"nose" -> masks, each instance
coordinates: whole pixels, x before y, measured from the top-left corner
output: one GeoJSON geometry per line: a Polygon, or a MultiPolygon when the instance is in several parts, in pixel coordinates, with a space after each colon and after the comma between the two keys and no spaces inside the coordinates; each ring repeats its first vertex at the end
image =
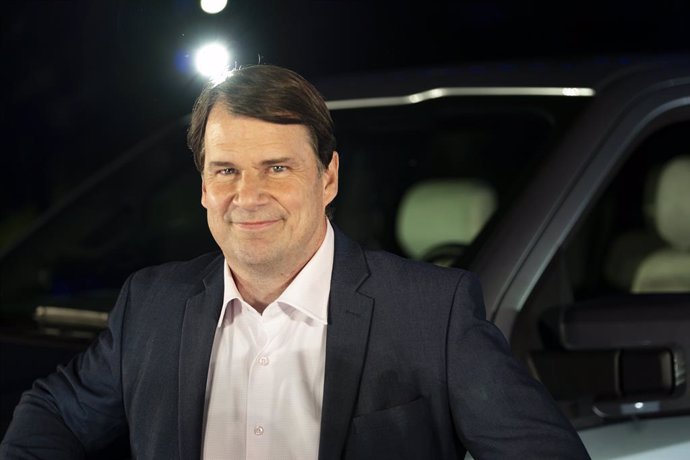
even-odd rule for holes
{"type": "Polygon", "coordinates": [[[262,205],[266,200],[266,193],[264,180],[258,174],[254,174],[250,172],[243,172],[237,183],[236,192],[234,196],[233,203],[238,206],[245,208],[251,208],[262,205]]]}

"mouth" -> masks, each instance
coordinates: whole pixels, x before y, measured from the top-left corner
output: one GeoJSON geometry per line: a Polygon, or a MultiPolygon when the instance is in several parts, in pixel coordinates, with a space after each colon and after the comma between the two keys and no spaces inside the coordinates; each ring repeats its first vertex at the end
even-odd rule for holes
{"type": "Polygon", "coordinates": [[[233,222],[233,225],[237,228],[241,230],[248,231],[261,231],[269,228],[276,224],[281,220],[276,219],[274,220],[246,221],[240,222],[233,222]]]}

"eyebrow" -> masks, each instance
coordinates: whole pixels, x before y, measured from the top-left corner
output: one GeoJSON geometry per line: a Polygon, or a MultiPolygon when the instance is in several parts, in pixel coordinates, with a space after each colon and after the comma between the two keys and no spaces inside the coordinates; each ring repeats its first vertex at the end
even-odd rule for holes
{"type": "Polygon", "coordinates": [[[210,167],[234,167],[234,163],[227,161],[211,161],[209,164],[210,167]]]}
{"type": "MultiPolygon", "coordinates": [[[[261,166],[272,166],[284,164],[289,164],[294,163],[294,159],[290,157],[281,157],[277,158],[265,160],[260,163],[261,166]]],[[[209,164],[210,167],[235,167],[235,163],[228,161],[211,161],[209,164]]]]}
{"type": "Polygon", "coordinates": [[[263,166],[272,166],[284,164],[290,164],[294,162],[293,158],[287,157],[278,157],[280,158],[271,159],[262,161],[261,164],[263,166]]]}

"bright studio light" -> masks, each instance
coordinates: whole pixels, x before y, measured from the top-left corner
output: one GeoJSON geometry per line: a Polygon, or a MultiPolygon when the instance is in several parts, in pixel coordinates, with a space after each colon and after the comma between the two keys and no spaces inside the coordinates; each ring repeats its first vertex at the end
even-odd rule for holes
{"type": "Polygon", "coordinates": [[[230,57],[229,53],[225,46],[219,43],[211,43],[200,48],[195,55],[195,65],[199,73],[213,80],[218,80],[223,78],[229,68],[230,57]]]}
{"type": "Polygon", "coordinates": [[[209,14],[216,14],[222,11],[227,5],[227,0],[201,0],[200,3],[201,9],[205,12],[209,14]]]}

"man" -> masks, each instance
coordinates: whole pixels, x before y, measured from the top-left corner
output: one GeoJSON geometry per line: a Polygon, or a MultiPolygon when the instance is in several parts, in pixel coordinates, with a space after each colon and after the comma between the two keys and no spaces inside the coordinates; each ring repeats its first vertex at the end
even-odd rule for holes
{"type": "Polygon", "coordinates": [[[88,350],[53,375],[39,381],[21,399],[0,451],[7,458],[77,458],[102,448],[127,433],[134,458],[183,458],[408,459],[461,458],[468,449],[475,458],[583,459],[589,458],[577,435],[545,390],[513,359],[501,332],[486,320],[479,283],[471,273],[406,260],[386,253],[364,250],[328,222],[326,209],[338,192],[338,161],[331,117],[319,93],[299,75],[277,66],[259,65],[233,71],[222,83],[206,88],[195,105],[188,137],[202,180],[201,203],[207,210],[209,227],[223,254],[149,268],[133,274],[125,283],[106,330],[88,350]]]}

